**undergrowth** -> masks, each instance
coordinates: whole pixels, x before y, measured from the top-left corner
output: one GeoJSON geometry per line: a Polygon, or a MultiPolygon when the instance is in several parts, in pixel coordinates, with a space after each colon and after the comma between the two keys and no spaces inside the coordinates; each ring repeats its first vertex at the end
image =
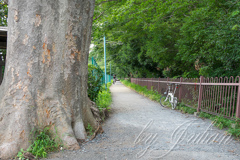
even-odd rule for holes
{"type": "Polygon", "coordinates": [[[56,133],[52,133],[54,132],[50,131],[50,127],[46,127],[43,129],[34,129],[36,130],[31,132],[31,133],[33,137],[33,140],[31,145],[26,151],[22,149],[18,153],[17,158],[21,160],[22,160],[26,159],[24,154],[27,152],[31,153],[36,159],[41,158],[45,158],[47,157],[47,153],[51,152],[56,151],[61,147],[63,147],[61,139],[57,136],[57,130],[55,128],[56,132],[56,133]]]}
{"type": "Polygon", "coordinates": [[[229,134],[233,136],[239,140],[240,138],[240,120],[239,118],[231,119],[225,118],[224,116],[220,115],[212,115],[208,113],[202,112],[200,112],[199,117],[204,118],[211,119],[213,122],[214,126],[215,126],[220,129],[226,129],[229,134]]]}
{"type": "Polygon", "coordinates": [[[108,82],[107,85],[107,89],[105,89],[105,85],[106,84],[102,85],[102,89],[100,93],[99,93],[97,98],[96,105],[97,105],[99,110],[102,111],[105,107],[108,110],[110,110],[110,107],[109,107],[112,101],[112,97],[111,94],[110,89],[109,89],[112,83],[108,82]]]}
{"type": "Polygon", "coordinates": [[[92,126],[88,123],[88,125],[86,129],[87,133],[87,135],[92,136],[94,134],[94,130],[92,126]]]}
{"type": "Polygon", "coordinates": [[[161,95],[156,91],[153,90],[153,88],[150,90],[147,89],[147,87],[143,87],[139,85],[132,83],[129,81],[125,80],[121,80],[122,83],[130,88],[143,95],[151,99],[151,100],[158,101],[159,101],[161,95]]]}
{"type": "MultiPolygon", "coordinates": [[[[203,112],[200,112],[199,115],[200,118],[206,118],[212,120],[214,125],[215,126],[220,129],[227,129],[227,133],[233,136],[239,140],[240,138],[240,119],[230,119],[226,118],[221,115],[218,115],[218,116],[203,112]]],[[[122,83],[128,87],[145,96],[151,99],[152,100],[159,102],[159,100],[161,96],[157,91],[154,91],[151,87],[151,90],[148,90],[147,87],[143,87],[139,85],[132,83],[129,81],[125,80],[121,80],[122,83]]],[[[198,111],[197,110],[193,108],[187,106],[182,103],[179,103],[176,108],[176,110],[180,110],[182,113],[195,114],[193,113],[198,111]]],[[[171,108],[171,104],[169,102],[165,102],[164,106],[165,105],[170,108],[171,108]]]]}

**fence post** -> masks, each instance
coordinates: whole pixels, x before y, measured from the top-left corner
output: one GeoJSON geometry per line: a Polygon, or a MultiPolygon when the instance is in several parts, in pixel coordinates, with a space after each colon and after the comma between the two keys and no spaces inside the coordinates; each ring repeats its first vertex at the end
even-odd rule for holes
{"type": "Polygon", "coordinates": [[[158,79],[158,93],[160,93],[159,85],[160,81],[159,83],[160,79],[160,76],[158,79]]]}
{"type": "Polygon", "coordinates": [[[148,90],[148,81],[146,77],[145,80],[145,82],[148,90]]]}
{"type": "Polygon", "coordinates": [[[238,92],[237,96],[237,100],[236,113],[236,118],[240,118],[240,77],[239,79],[238,92]]]}
{"type": "Polygon", "coordinates": [[[201,76],[200,79],[199,92],[198,105],[197,112],[200,112],[202,99],[202,91],[203,89],[202,84],[203,80],[203,76],[201,76]]]}
{"type": "Polygon", "coordinates": [[[150,90],[153,86],[153,78],[151,78],[151,85],[150,90]]]}
{"type": "Polygon", "coordinates": [[[149,89],[150,84],[148,83],[150,82],[147,77],[147,88],[149,89]]]}
{"type": "Polygon", "coordinates": [[[148,90],[149,82],[146,77],[145,80],[147,88],[148,90]]]}
{"type": "Polygon", "coordinates": [[[179,102],[181,102],[182,88],[181,81],[182,83],[183,79],[181,76],[179,86],[179,102]]]}

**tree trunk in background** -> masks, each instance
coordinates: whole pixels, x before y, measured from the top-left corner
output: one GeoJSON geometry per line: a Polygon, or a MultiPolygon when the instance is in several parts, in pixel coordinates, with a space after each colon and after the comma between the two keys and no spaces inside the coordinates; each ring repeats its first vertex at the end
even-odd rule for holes
{"type": "Polygon", "coordinates": [[[69,149],[79,149],[77,139],[85,139],[86,134],[84,126],[89,123],[95,128],[97,124],[89,107],[89,100],[87,96],[87,68],[89,47],[91,39],[91,30],[94,7],[95,0],[9,0],[8,33],[8,43],[7,60],[3,82],[0,88],[0,158],[5,159],[16,155],[21,148],[26,149],[29,147],[30,133],[33,128],[42,128],[49,125],[56,128],[60,137],[69,149]]]}

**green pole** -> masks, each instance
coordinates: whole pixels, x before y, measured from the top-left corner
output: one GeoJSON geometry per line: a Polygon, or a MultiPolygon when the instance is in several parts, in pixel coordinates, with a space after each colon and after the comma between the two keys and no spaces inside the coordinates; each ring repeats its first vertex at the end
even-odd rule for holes
{"type": "Polygon", "coordinates": [[[104,58],[105,72],[105,87],[107,90],[107,82],[106,69],[106,40],[104,35],[104,58]]]}
{"type": "MultiPolygon", "coordinates": [[[[92,67],[94,64],[94,58],[92,56],[92,67]]],[[[94,70],[92,70],[92,76],[94,76],[94,70]]]]}

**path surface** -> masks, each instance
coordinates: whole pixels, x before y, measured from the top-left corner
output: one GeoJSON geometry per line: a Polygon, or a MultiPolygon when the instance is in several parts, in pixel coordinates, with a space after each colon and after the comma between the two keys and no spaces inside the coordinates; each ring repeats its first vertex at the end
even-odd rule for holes
{"type": "Polygon", "coordinates": [[[110,88],[113,96],[112,111],[110,118],[106,120],[103,126],[105,133],[97,136],[97,138],[85,144],[81,145],[81,150],[77,151],[63,151],[59,153],[50,155],[51,159],[56,159],[76,160],[80,159],[93,160],[132,160],[137,159],[146,160],[150,159],[183,160],[212,160],[216,159],[221,160],[240,160],[240,143],[225,135],[224,131],[211,126],[211,122],[208,120],[203,120],[192,115],[185,114],[166,108],[161,107],[159,104],[148,99],[143,96],[138,94],[124,86],[119,82],[118,82],[110,88]]]}

